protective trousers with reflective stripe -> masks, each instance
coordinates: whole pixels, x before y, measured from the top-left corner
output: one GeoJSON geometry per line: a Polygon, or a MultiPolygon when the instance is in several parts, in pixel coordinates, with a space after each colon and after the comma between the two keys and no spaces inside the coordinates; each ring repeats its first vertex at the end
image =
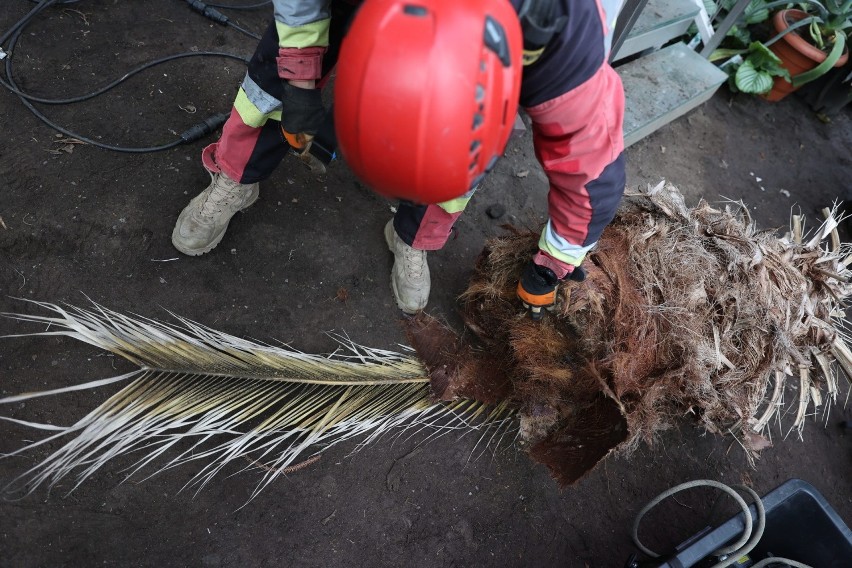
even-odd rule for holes
{"type": "MultiPolygon", "coordinates": [[[[222,172],[230,178],[243,183],[255,183],[268,178],[286,155],[289,148],[280,131],[282,83],[278,70],[279,36],[274,20],[263,35],[248,65],[247,72],[236,97],[230,116],[223,127],[222,135],[218,141],[206,147],[202,152],[202,162],[207,169],[213,172],[222,172]]],[[[345,2],[333,2],[329,36],[330,45],[323,58],[321,86],[325,84],[336,62],[345,27],[355,7],[345,2]]]]}

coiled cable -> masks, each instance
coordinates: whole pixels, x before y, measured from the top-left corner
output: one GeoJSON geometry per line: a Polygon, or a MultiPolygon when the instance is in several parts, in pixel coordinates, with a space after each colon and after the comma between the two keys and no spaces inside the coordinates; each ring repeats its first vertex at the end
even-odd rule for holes
{"type": "MultiPolygon", "coordinates": [[[[685,490],[698,487],[711,487],[721,490],[734,498],[743,512],[745,528],[741,536],[733,544],[720,548],[712,553],[720,560],[711,568],[723,568],[736,564],[740,558],[749,553],[757,544],[763,535],[765,529],[766,517],[765,508],[759,495],[749,487],[743,486],[733,486],[748,493],[753,500],[756,510],[757,525],[754,532],[752,515],[749,507],[739,494],[731,487],[713,480],[695,480],[678,485],[663,492],[649,502],[637,515],[632,528],[631,537],[635,545],[645,554],[653,558],[659,558],[660,555],[644,546],[638,536],[639,527],[644,516],[661,502],[672,495],[685,490]]],[[[772,557],[755,564],[753,568],[760,568],[772,563],[786,564],[794,568],[812,568],[806,565],[793,560],[772,557]]]]}

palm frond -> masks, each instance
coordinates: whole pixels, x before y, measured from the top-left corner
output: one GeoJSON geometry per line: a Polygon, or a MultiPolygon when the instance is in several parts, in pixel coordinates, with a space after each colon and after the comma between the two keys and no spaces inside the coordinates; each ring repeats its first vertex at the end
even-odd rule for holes
{"type": "Polygon", "coordinates": [[[72,490],[114,458],[134,452],[141,456],[127,471],[128,477],[157,462],[153,473],[193,462],[201,465],[186,486],[200,490],[229,464],[240,463],[243,470],[259,467],[265,472],[252,493],[252,498],[302,456],[314,456],[346,439],[361,438],[360,447],[398,427],[432,430],[433,436],[456,430],[475,430],[492,439],[511,425],[512,411],[504,404],[493,409],[469,400],[438,404],[431,395],[428,374],[418,359],[397,352],[363,347],[338,334],[339,350],[326,356],[303,353],[292,348],[268,345],[234,337],[178,316],[179,327],[141,317],[123,315],[95,304],[92,310],[32,302],[54,313],[50,316],[3,314],[16,320],[47,325],[47,330],[25,335],[72,337],[123,357],[139,366],[138,370],[117,377],[69,387],[0,399],[2,404],[127,381],[127,385],[75,424],[65,428],[5,418],[22,425],[57,432],[7,455],[16,455],[73,434],[73,438],[6,486],[8,490],[31,492],[43,484],[52,485],[69,475],[76,477],[72,490]]]}

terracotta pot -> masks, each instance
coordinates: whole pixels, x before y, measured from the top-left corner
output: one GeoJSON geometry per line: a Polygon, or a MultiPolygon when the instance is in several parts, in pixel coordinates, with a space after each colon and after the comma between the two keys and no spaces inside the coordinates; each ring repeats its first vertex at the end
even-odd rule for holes
{"type": "MultiPolygon", "coordinates": [[[[787,69],[792,77],[814,68],[827,58],[827,54],[809,43],[799,35],[799,29],[787,34],[770,46],[770,50],[776,54],[782,61],[783,66],[787,69]]],[[[809,16],[805,11],[790,9],[776,12],[773,17],[773,26],[778,34],[788,28],[790,23],[794,23],[809,16]]],[[[770,101],[779,101],[798,88],[781,77],[775,77],[772,90],[763,97],[770,101]]],[[[847,48],[834,67],[842,67],[848,59],[848,49],[847,48]]]]}

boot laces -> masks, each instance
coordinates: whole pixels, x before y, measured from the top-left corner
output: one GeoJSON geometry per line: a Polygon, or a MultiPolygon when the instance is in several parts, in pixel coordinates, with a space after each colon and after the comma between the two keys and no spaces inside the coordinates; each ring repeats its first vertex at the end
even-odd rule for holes
{"type": "Polygon", "coordinates": [[[418,250],[403,244],[403,264],[406,272],[411,278],[418,279],[422,277],[424,267],[426,263],[425,259],[426,253],[425,251],[418,250]]]}
{"type": "Polygon", "coordinates": [[[236,188],[240,185],[239,182],[230,179],[218,173],[213,181],[213,186],[201,206],[199,212],[202,217],[209,219],[221,213],[225,207],[233,203],[239,196],[239,192],[236,188]]]}

